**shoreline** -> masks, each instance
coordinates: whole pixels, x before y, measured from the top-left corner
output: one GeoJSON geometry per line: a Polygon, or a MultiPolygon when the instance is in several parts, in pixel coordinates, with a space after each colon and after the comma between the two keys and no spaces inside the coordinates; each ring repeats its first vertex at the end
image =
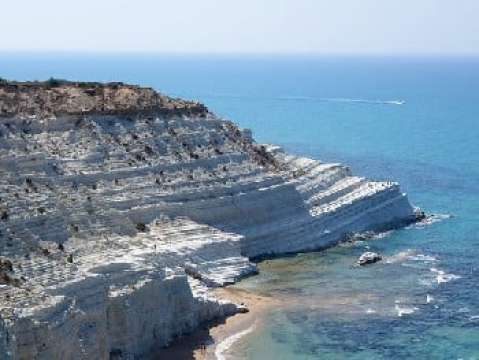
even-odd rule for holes
{"type": "Polygon", "coordinates": [[[226,358],[222,355],[226,352],[237,342],[242,338],[255,330],[256,326],[256,322],[248,328],[232,335],[223,340],[222,342],[217,345],[216,344],[216,349],[214,355],[216,359],[217,360],[226,360],[226,358]]]}
{"type": "MultiPolygon", "coordinates": [[[[226,300],[233,303],[243,305],[249,310],[245,313],[239,313],[214,320],[202,325],[191,333],[183,335],[173,341],[168,347],[155,351],[154,356],[147,358],[152,360],[168,358],[179,360],[227,360],[223,355],[226,352],[240,340],[262,326],[262,316],[274,306],[280,305],[280,300],[258,294],[248,290],[236,287],[244,278],[229,286],[211,289],[212,294],[219,300],[226,300]]],[[[375,236],[395,231],[395,227],[383,232],[372,232],[375,236]]],[[[299,253],[290,253],[279,256],[283,258],[295,256],[299,253]]],[[[412,223],[421,223],[428,218],[419,218],[412,223]]],[[[270,258],[264,258],[260,261],[278,258],[277,255],[270,258]]],[[[310,251],[312,252],[321,252],[327,248],[310,251]]],[[[326,306],[323,310],[327,309],[328,301],[322,304],[326,306]]],[[[258,273],[249,275],[255,277],[258,273]]],[[[339,245],[343,242],[339,242],[335,246],[339,245]]]]}
{"type": "MultiPolygon", "coordinates": [[[[246,305],[249,311],[242,314],[240,313],[228,318],[223,324],[211,328],[210,332],[214,341],[207,349],[205,360],[221,360],[225,359],[222,355],[243,337],[262,327],[262,316],[274,306],[278,304],[278,301],[270,297],[259,295],[244,289],[240,289],[233,287],[215,289],[215,295],[221,299],[226,299],[233,302],[246,305]]],[[[201,357],[195,360],[202,360],[201,357]]]]}
{"type": "Polygon", "coordinates": [[[149,357],[150,360],[169,358],[177,360],[221,360],[226,358],[222,355],[233,345],[242,338],[261,327],[261,316],[277,303],[277,300],[268,297],[255,294],[246,290],[232,287],[214,289],[214,293],[218,299],[227,300],[239,304],[243,304],[247,307],[249,311],[245,313],[238,313],[232,316],[220,319],[211,323],[205,324],[192,333],[187,335],[182,336],[169,345],[168,347],[155,352],[153,356],[149,357]]]}

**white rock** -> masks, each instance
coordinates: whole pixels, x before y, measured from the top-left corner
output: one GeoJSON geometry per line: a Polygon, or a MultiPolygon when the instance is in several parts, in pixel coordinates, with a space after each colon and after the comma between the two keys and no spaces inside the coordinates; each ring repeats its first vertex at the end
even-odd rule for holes
{"type": "Polygon", "coordinates": [[[359,257],[358,262],[359,265],[365,265],[375,263],[383,259],[382,258],[379,254],[378,254],[374,252],[365,252],[359,257]]]}
{"type": "Polygon", "coordinates": [[[260,146],[252,142],[247,131],[242,133],[235,126],[212,115],[167,117],[162,113],[146,114],[65,116],[51,116],[28,120],[18,117],[0,118],[0,204],[8,213],[8,219],[0,220],[0,254],[14,263],[15,276],[27,279],[20,287],[2,286],[0,293],[0,358],[72,359],[121,357],[128,359],[141,356],[156,346],[165,346],[174,338],[199,326],[202,322],[244,310],[234,304],[217,300],[211,294],[210,287],[224,286],[258,271],[251,258],[318,249],[334,245],[348,234],[398,226],[415,218],[413,209],[397,184],[388,182],[373,182],[352,175],[349,167],[288,155],[275,146],[260,146]]]}

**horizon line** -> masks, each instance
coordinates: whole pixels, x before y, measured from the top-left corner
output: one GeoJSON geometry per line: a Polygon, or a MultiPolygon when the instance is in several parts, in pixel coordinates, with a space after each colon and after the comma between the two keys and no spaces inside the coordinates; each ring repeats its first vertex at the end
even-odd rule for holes
{"type": "Polygon", "coordinates": [[[115,55],[138,56],[198,56],[205,57],[209,56],[232,57],[291,57],[295,56],[302,57],[378,57],[401,58],[431,58],[435,57],[452,58],[479,58],[479,52],[377,52],[287,52],[197,52],[193,52],[142,50],[111,50],[81,49],[0,49],[0,54],[9,55],[21,54],[38,55],[91,55],[102,56],[115,55]]]}

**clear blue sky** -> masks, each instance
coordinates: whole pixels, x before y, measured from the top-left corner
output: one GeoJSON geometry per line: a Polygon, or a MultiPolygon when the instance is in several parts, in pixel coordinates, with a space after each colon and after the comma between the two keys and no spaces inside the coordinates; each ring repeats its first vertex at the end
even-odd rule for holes
{"type": "Polygon", "coordinates": [[[422,54],[438,53],[453,54],[479,54],[479,0],[196,0],[4,0],[1,5],[0,38],[0,50],[60,50],[178,52],[215,53],[325,53],[422,54]]]}

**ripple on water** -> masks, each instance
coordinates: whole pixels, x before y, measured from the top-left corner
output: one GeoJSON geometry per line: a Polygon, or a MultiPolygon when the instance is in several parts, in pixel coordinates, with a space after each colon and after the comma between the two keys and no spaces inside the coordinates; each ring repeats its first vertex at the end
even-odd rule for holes
{"type": "MultiPolygon", "coordinates": [[[[468,324],[471,328],[479,324],[479,315],[459,312],[457,293],[453,300],[448,293],[457,291],[445,285],[462,277],[453,273],[455,268],[445,253],[435,249],[421,248],[421,243],[408,242],[403,248],[393,239],[376,242],[364,238],[317,254],[307,254],[277,261],[273,260],[261,269],[260,275],[273,281],[257,282],[262,291],[284,300],[280,315],[270,322],[271,344],[282,349],[294,350],[296,355],[291,355],[291,359],[313,359],[319,352],[326,358],[342,354],[347,358],[355,358],[348,356],[361,352],[360,359],[389,358],[424,358],[428,353],[422,346],[412,347],[410,352],[403,345],[427,341],[448,343],[428,332],[432,324],[456,324],[463,328],[468,324]],[[383,254],[393,254],[384,256],[382,262],[362,268],[352,266],[366,245],[383,254]],[[369,334],[367,339],[362,339],[365,333],[369,334]]],[[[258,337],[248,337],[248,341],[253,341],[258,337]]],[[[391,236],[399,236],[399,230],[391,236]]],[[[245,347],[253,346],[249,342],[245,347]]]]}

